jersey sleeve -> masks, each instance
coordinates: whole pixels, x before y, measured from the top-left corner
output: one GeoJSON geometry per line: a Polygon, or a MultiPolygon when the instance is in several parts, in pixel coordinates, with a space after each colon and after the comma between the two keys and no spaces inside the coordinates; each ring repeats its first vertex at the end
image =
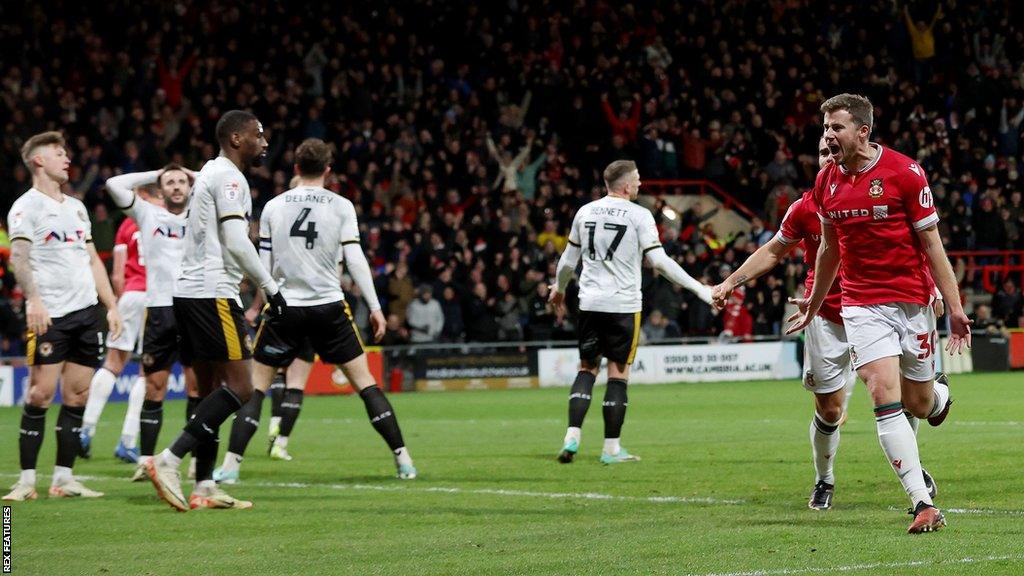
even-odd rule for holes
{"type": "Polygon", "coordinates": [[[937,223],[939,219],[934,203],[934,199],[923,170],[916,162],[912,162],[904,169],[905,173],[899,181],[899,190],[909,222],[917,232],[937,223]]]}
{"type": "Polygon", "coordinates": [[[265,252],[272,252],[272,234],[271,225],[273,210],[273,203],[268,203],[264,208],[260,216],[258,235],[258,249],[261,254],[265,252]]]}
{"type": "Polygon", "coordinates": [[[783,218],[778,232],[775,237],[780,243],[788,245],[796,243],[803,239],[804,233],[801,227],[801,219],[799,215],[804,206],[803,205],[806,201],[806,197],[798,199],[791,204],[783,218]]]}
{"type": "Polygon", "coordinates": [[[571,224],[567,241],[569,244],[578,248],[581,247],[579,224],[583,208],[576,211],[576,213],[571,224]]]}
{"type": "Polygon", "coordinates": [[[814,204],[815,210],[819,219],[823,225],[831,225],[831,221],[826,215],[823,208],[824,204],[824,196],[826,185],[827,175],[833,164],[830,163],[818,173],[810,196],[814,204]]]}
{"type": "Polygon", "coordinates": [[[662,246],[656,224],[652,213],[646,209],[642,209],[638,212],[639,218],[637,234],[639,246],[642,255],[650,251],[662,246]]]}
{"type": "Polygon", "coordinates": [[[344,201],[340,205],[341,215],[340,224],[341,228],[340,233],[340,241],[341,245],[353,243],[358,244],[360,240],[357,217],[354,206],[350,201],[344,201]]]}
{"type": "Polygon", "coordinates": [[[213,184],[211,191],[214,201],[219,222],[232,219],[245,219],[247,215],[247,205],[246,201],[250,193],[248,184],[240,174],[228,174],[220,177],[213,184]]]}
{"type": "Polygon", "coordinates": [[[121,223],[116,233],[114,247],[115,250],[126,250],[131,242],[131,238],[134,231],[133,221],[129,218],[125,218],[121,223]]]}
{"type": "Polygon", "coordinates": [[[28,206],[28,202],[20,199],[13,204],[9,213],[8,220],[8,225],[9,237],[11,241],[19,239],[32,241],[34,237],[35,227],[35,218],[40,210],[35,210],[28,206]]]}

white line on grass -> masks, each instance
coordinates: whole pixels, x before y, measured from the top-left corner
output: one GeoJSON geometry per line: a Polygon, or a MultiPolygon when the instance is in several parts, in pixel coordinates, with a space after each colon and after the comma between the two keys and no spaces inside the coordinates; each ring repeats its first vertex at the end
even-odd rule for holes
{"type": "Polygon", "coordinates": [[[695,573],[690,573],[685,576],[784,576],[801,574],[837,573],[898,568],[928,567],[977,564],[1010,560],[1017,561],[1024,560],[1024,555],[1003,555],[1001,556],[967,557],[955,559],[934,561],[917,561],[882,563],[869,563],[830,567],[826,566],[819,566],[807,568],[795,568],[767,569],[737,572],[695,573]]]}
{"type": "MultiPolygon", "coordinates": [[[[489,495],[536,498],[643,502],[659,504],[697,504],[720,505],[744,505],[747,501],[740,499],[723,499],[708,497],[666,496],[627,496],[588,492],[545,492],[488,488],[467,488],[432,486],[412,486],[330,483],[276,482],[255,482],[244,482],[245,486],[268,488],[284,488],[293,489],[324,488],[334,490],[348,490],[367,491],[489,495]]],[[[98,475],[76,475],[77,479],[88,481],[126,480],[126,477],[98,475]]],[[[0,474],[3,477],[16,477],[18,474],[0,474]]]]}
{"type": "MultiPolygon", "coordinates": [[[[991,515],[1024,516],[1024,510],[1010,510],[988,509],[956,508],[946,508],[944,507],[940,509],[945,513],[972,515],[991,515]]],[[[888,510],[897,511],[905,511],[908,509],[890,506],[888,510]]]]}

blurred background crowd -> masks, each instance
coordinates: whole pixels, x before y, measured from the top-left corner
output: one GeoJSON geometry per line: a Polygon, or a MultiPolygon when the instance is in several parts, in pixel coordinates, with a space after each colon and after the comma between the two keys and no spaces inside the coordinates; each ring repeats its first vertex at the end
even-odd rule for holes
{"type": "MultiPolygon", "coordinates": [[[[612,159],[635,159],[643,179],[711,180],[755,214],[744,231],[719,236],[706,222],[714,212],[736,207],[708,197],[679,215],[653,205],[666,249],[695,277],[714,284],[771,236],[789,204],[814,181],[821,101],[838,92],[864,93],[876,106],[875,140],[917,159],[926,170],[940,211],[947,250],[1024,250],[1021,172],[1024,160],[1024,9],[1017,3],[988,0],[931,2],[772,0],[766,2],[675,0],[613,2],[605,0],[397,1],[311,4],[298,11],[281,2],[112,0],[101,4],[47,1],[0,8],[0,212],[32,184],[17,152],[26,136],[52,128],[67,135],[74,162],[69,190],[89,205],[97,249],[109,252],[120,217],[103,188],[105,179],[118,173],[155,169],[172,160],[197,170],[217,153],[212,130],[221,112],[248,107],[262,119],[270,144],[269,161],[249,174],[256,215],[269,199],[289,188],[293,149],[306,137],[321,137],[337,147],[329,187],[353,200],[388,321],[387,345],[411,342],[572,339],[573,314],[558,318],[546,302],[548,285],[576,208],[603,194],[599,173],[612,159]]],[[[716,315],[689,294],[646,271],[644,336],[649,340],[729,332],[737,336],[778,334],[787,297],[800,290],[804,267],[798,256],[746,289],[727,314],[716,315]]],[[[987,261],[953,257],[981,328],[1021,325],[1020,274],[997,275],[988,281],[969,264],[987,261]]],[[[4,267],[0,307],[1,355],[18,355],[24,304],[6,264],[6,232],[0,238],[4,267]]],[[[675,194],[684,187],[647,187],[643,192],[675,194]]]]}

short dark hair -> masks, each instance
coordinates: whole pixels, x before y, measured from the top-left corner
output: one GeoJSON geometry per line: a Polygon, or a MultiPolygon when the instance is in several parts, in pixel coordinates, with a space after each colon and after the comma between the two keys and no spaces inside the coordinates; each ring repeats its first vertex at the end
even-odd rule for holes
{"type": "Polygon", "coordinates": [[[157,178],[157,184],[158,186],[162,185],[162,179],[166,173],[173,171],[180,171],[185,173],[186,177],[190,184],[192,183],[192,178],[190,174],[184,170],[180,164],[174,163],[169,163],[162,168],[157,178]]]}
{"type": "Polygon", "coordinates": [[[866,97],[859,95],[847,93],[843,93],[832,97],[823,102],[820,107],[821,113],[828,113],[840,110],[845,110],[849,112],[858,126],[865,125],[869,128],[869,135],[873,128],[873,106],[870,101],[866,97]]]}
{"type": "Polygon", "coordinates": [[[232,134],[242,131],[248,123],[257,120],[256,116],[249,112],[241,110],[230,110],[222,115],[216,126],[215,132],[218,142],[222,147],[228,143],[232,134]]]}
{"type": "Polygon", "coordinates": [[[32,136],[25,141],[21,148],[21,153],[22,159],[26,166],[31,169],[31,165],[30,161],[34,151],[38,148],[44,146],[55,145],[65,147],[65,140],[62,134],[58,131],[47,131],[32,136]]]}
{"type": "Polygon", "coordinates": [[[299,174],[303,176],[310,177],[319,176],[331,164],[332,158],[332,152],[330,146],[325,142],[318,138],[308,138],[301,143],[297,148],[295,152],[295,161],[299,174]]]}
{"type": "Polygon", "coordinates": [[[608,165],[603,172],[603,177],[606,187],[610,190],[615,190],[619,182],[627,175],[632,172],[637,170],[636,162],[629,160],[617,160],[608,165]]]}

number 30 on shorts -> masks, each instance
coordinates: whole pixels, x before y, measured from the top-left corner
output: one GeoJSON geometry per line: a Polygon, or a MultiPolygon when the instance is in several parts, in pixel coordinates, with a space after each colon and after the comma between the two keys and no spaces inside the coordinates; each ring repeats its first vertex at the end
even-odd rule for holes
{"type": "Polygon", "coordinates": [[[931,356],[935,351],[936,331],[929,333],[918,334],[916,338],[921,344],[922,352],[918,354],[917,359],[925,359],[931,356]]]}

